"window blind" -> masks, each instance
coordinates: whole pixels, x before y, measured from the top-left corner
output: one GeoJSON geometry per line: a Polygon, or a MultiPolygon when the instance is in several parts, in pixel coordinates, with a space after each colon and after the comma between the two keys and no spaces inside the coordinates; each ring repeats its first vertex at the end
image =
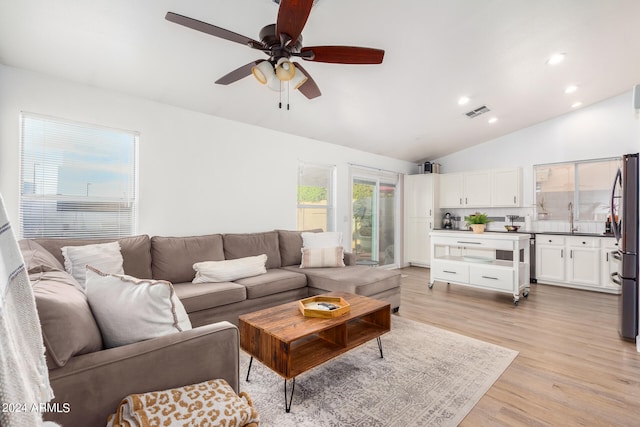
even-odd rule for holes
{"type": "Polygon", "coordinates": [[[20,230],[22,238],[116,238],[136,234],[137,182],[137,155],[138,133],[73,122],[29,113],[21,113],[20,230]]]}

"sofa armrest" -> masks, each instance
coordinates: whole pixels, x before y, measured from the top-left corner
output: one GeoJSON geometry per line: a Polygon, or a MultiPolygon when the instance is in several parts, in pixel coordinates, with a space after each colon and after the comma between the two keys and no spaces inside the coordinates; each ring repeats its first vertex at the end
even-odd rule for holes
{"type": "Polygon", "coordinates": [[[356,264],[356,255],[352,253],[348,252],[344,252],[344,260],[345,266],[357,265],[356,264]]]}
{"type": "Polygon", "coordinates": [[[63,368],[49,370],[50,381],[55,395],[54,403],[58,402],[63,410],[67,406],[69,411],[52,412],[45,414],[44,419],[58,422],[66,427],[96,425],[105,425],[108,415],[114,412],[122,399],[129,394],[168,389],[218,378],[224,378],[235,391],[239,391],[239,335],[237,327],[228,322],[218,322],[182,332],[144,341],[74,357],[63,368]]]}

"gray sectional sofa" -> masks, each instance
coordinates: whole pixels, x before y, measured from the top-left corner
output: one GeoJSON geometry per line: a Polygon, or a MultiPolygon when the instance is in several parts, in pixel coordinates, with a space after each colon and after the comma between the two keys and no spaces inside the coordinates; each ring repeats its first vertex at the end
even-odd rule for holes
{"type": "Polygon", "coordinates": [[[107,415],[113,412],[122,398],[131,393],[165,389],[216,378],[224,378],[238,392],[239,347],[237,325],[239,315],[280,304],[331,291],[343,291],[385,300],[397,311],[400,304],[400,272],[355,265],[352,254],[345,253],[345,267],[331,268],[300,268],[302,239],[300,231],[277,230],[263,233],[233,234],[217,234],[187,237],[136,236],[119,239],[125,274],[143,279],[160,279],[170,281],[188,314],[194,329],[120,347],[105,349],[86,299],[78,289],[68,284],[61,247],[110,242],[114,240],[50,239],[22,240],[20,244],[32,282],[42,325],[51,382],[56,402],[69,404],[71,411],[45,414],[45,418],[67,426],[104,425],[107,415]],[[191,283],[195,276],[193,263],[235,259],[267,253],[267,273],[230,282],[214,283],[191,283]]]}

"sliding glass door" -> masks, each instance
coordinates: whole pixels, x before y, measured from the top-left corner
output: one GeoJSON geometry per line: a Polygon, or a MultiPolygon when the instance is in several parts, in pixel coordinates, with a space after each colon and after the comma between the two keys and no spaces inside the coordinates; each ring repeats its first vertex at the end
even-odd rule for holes
{"type": "Polygon", "coordinates": [[[377,264],[381,266],[391,266],[397,264],[396,246],[397,238],[397,199],[396,195],[397,175],[356,171],[352,171],[352,251],[356,256],[357,262],[361,264],[377,264]]]}

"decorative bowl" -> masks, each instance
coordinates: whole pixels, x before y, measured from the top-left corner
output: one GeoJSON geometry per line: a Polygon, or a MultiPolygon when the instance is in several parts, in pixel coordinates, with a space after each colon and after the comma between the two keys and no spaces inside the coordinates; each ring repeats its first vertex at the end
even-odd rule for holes
{"type": "Polygon", "coordinates": [[[521,227],[517,225],[505,225],[506,230],[509,232],[516,232],[521,227]]]}

